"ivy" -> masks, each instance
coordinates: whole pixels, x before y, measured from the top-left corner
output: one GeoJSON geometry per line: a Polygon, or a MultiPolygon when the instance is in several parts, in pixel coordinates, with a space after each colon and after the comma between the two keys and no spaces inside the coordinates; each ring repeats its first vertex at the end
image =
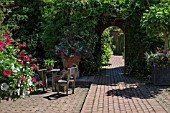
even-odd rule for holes
{"type": "MultiPolygon", "coordinates": [[[[162,40],[158,39],[152,39],[147,37],[152,35],[152,37],[163,36],[165,30],[169,32],[169,2],[166,0],[107,0],[41,0],[15,0],[15,4],[14,13],[9,15],[11,23],[6,23],[10,27],[15,26],[16,29],[12,31],[16,37],[20,37],[21,40],[27,42],[31,53],[34,53],[34,55],[42,58],[47,57],[56,57],[52,54],[51,50],[60,42],[63,37],[68,36],[75,38],[74,36],[78,36],[81,37],[81,41],[86,42],[87,46],[91,49],[94,57],[91,59],[87,59],[81,62],[81,73],[86,74],[91,74],[100,68],[101,64],[101,37],[101,31],[98,31],[97,26],[101,26],[105,24],[109,21],[122,20],[126,22],[123,25],[126,38],[125,41],[126,45],[126,54],[125,58],[126,68],[128,73],[144,73],[144,69],[145,65],[144,60],[144,52],[150,50],[154,51],[155,44],[162,45],[162,40]],[[17,24],[12,24],[13,20],[17,22],[17,24]],[[70,32],[74,32],[74,34],[69,34],[70,32]],[[143,28],[140,28],[142,24],[143,28]]],[[[3,14],[2,11],[0,14],[3,14]]]]}

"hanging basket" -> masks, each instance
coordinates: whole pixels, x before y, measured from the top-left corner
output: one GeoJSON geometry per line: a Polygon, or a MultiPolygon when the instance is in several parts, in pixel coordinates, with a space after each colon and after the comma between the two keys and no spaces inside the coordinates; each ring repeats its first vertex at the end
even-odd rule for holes
{"type": "Polygon", "coordinates": [[[79,65],[79,63],[81,59],[81,55],[79,55],[76,53],[74,53],[73,62],[73,64],[79,65]]]}
{"type": "Polygon", "coordinates": [[[62,58],[63,66],[65,69],[70,68],[73,66],[73,58],[62,58]]]}

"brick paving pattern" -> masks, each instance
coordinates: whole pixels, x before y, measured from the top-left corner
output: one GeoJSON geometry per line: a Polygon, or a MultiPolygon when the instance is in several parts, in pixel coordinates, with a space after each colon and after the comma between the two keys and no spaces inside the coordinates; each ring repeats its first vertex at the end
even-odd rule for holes
{"type": "Polygon", "coordinates": [[[14,101],[2,101],[0,104],[0,113],[80,113],[80,111],[84,102],[86,96],[89,88],[85,88],[77,87],[75,90],[75,94],[71,94],[71,91],[69,91],[69,95],[67,96],[63,95],[65,94],[58,96],[57,97],[56,92],[51,92],[51,90],[48,90],[48,92],[43,94],[39,93],[41,94],[32,95],[23,99],[19,99],[13,102],[14,101]]]}
{"type": "Polygon", "coordinates": [[[47,93],[41,93],[41,92],[31,96],[24,99],[19,99],[13,102],[11,101],[2,101],[0,104],[0,113],[170,113],[170,86],[154,86],[150,84],[146,84],[133,78],[123,75],[124,70],[123,65],[124,67],[124,60],[119,56],[113,56],[109,62],[112,65],[103,67],[102,75],[98,76],[90,77],[90,79],[86,77],[77,82],[79,85],[83,83],[84,84],[89,85],[90,81],[93,79],[90,89],[86,87],[75,87],[75,94],[71,94],[71,89],[68,96],[61,95],[61,96],[56,95],[56,92],[52,92],[49,89],[47,93]],[[84,83],[84,79],[86,79],[84,83]]]}
{"type": "Polygon", "coordinates": [[[95,76],[94,80],[91,86],[89,91],[82,109],[81,113],[170,113],[170,87],[168,86],[156,86],[145,84],[133,78],[123,75],[124,70],[123,67],[124,66],[122,57],[118,56],[114,56],[112,57],[114,58],[109,61],[112,65],[103,67],[102,74],[102,76],[95,76]]]}

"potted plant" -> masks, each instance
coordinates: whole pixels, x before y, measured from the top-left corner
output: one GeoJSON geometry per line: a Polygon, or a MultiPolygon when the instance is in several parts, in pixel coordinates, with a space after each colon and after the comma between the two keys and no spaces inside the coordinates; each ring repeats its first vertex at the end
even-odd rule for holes
{"type": "Polygon", "coordinates": [[[156,85],[170,85],[170,51],[167,51],[167,52],[163,50],[162,50],[159,48],[157,48],[157,52],[156,53],[152,53],[152,51],[150,54],[146,53],[145,55],[146,55],[147,66],[148,66],[151,72],[151,79],[153,84],[156,85]]]}
{"type": "Polygon", "coordinates": [[[54,63],[57,62],[52,59],[46,59],[44,62],[44,64],[47,70],[52,70],[54,66],[54,63]]]}
{"type": "Polygon", "coordinates": [[[90,56],[90,52],[87,49],[84,44],[79,41],[69,40],[64,40],[66,41],[61,41],[56,47],[56,54],[60,56],[62,60],[64,68],[67,68],[72,67],[73,64],[79,65],[79,63],[82,57],[85,57],[90,56]]]}

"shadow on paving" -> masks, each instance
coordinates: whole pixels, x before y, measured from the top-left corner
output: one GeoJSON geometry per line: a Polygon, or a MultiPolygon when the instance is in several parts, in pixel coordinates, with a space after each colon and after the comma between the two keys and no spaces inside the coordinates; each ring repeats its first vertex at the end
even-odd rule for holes
{"type": "MultiPolygon", "coordinates": [[[[71,93],[72,91],[69,87],[69,94],[68,95],[64,94],[66,93],[64,92],[62,87],[60,87],[60,92],[61,93],[57,94],[57,91],[53,91],[53,94],[42,97],[48,100],[53,100],[61,98],[66,97],[73,94],[71,93]]],[[[43,89],[41,88],[31,94],[32,95],[38,95],[49,94],[49,91],[50,93],[52,88],[50,85],[50,89],[48,89],[45,91],[41,90],[43,89]]],[[[77,83],[75,88],[89,88],[91,84],[90,82],[87,82],[82,84],[78,83],[77,83]]]]}
{"type": "Polygon", "coordinates": [[[94,80],[93,84],[102,85],[110,86],[111,88],[111,90],[107,90],[106,93],[107,96],[119,96],[127,98],[131,98],[135,97],[136,98],[145,99],[154,98],[155,96],[159,94],[163,91],[165,91],[169,90],[170,86],[155,86],[151,84],[146,83],[146,81],[142,81],[124,74],[124,67],[116,67],[118,68],[114,68],[106,69],[106,68],[101,70],[102,76],[96,76],[94,80]]]}

